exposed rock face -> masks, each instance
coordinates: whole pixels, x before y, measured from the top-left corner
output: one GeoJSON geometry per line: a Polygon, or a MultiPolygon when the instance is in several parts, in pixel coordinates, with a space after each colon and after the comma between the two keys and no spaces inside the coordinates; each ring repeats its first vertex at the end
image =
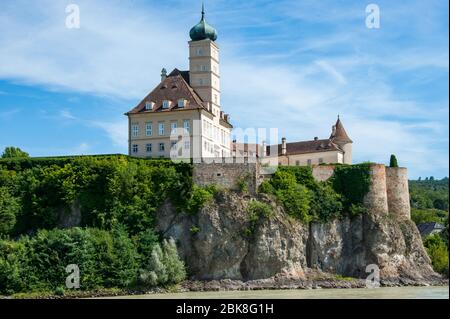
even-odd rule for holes
{"type": "Polygon", "coordinates": [[[409,220],[397,220],[390,216],[381,216],[371,213],[351,219],[347,218],[323,224],[311,223],[308,227],[291,218],[267,196],[261,194],[257,199],[272,205],[276,214],[270,218],[261,217],[252,229],[246,207],[253,197],[238,195],[233,192],[220,192],[213,201],[195,215],[178,214],[168,202],[157,212],[157,227],[167,237],[174,237],[178,244],[180,254],[185,260],[192,279],[209,280],[231,279],[238,280],[254,280],[275,277],[283,277],[295,280],[305,280],[309,273],[318,271],[360,278],[367,278],[366,265],[375,264],[380,268],[380,277],[387,283],[400,283],[407,284],[432,282],[441,279],[432,269],[430,261],[423,247],[421,238],[413,222],[409,220]]]}
{"type": "Polygon", "coordinates": [[[188,216],[184,214],[177,215],[172,206],[167,202],[158,213],[158,229],[164,232],[165,236],[175,238],[179,245],[179,251],[186,261],[189,272],[194,279],[235,279],[244,280],[264,278],[268,278],[280,273],[302,279],[304,275],[303,269],[306,265],[306,240],[308,232],[301,224],[287,217],[285,213],[267,198],[259,198],[274,206],[276,213],[272,219],[259,221],[253,232],[249,234],[250,223],[248,220],[247,205],[251,198],[239,196],[231,192],[221,192],[213,203],[209,204],[194,216],[188,216]],[[199,232],[193,231],[195,226],[199,232]]]}

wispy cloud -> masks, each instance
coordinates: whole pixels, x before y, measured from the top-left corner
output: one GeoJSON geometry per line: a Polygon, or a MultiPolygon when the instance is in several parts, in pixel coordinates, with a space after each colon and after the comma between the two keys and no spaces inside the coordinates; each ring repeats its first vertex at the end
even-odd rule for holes
{"type": "MultiPolygon", "coordinates": [[[[391,153],[396,153],[403,165],[410,166],[413,176],[428,174],[448,174],[448,164],[441,159],[448,157],[448,92],[444,84],[448,84],[448,19],[440,13],[449,5],[430,0],[426,5],[419,1],[397,2],[379,1],[382,12],[382,27],[378,30],[365,29],[365,3],[347,3],[331,1],[233,1],[213,1],[208,6],[207,19],[219,29],[219,43],[221,47],[222,99],[224,111],[230,113],[234,126],[247,127],[254,126],[277,127],[288,140],[310,139],[316,135],[328,136],[337,114],[341,114],[347,130],[354,141],[355,160],[386,161],[391,153]]],[[[58,118],[97,128],[126,153],[128,133],[126,120],[118,117],[158,84],[161,67],[188,69],[187,33],[198,17],[191,3],[176,1],[165,3],[136,2],[129,6],[120,1],[77,1],[81,10],[81,28],[71,30],[64,28],[65,2],[42,0],[39,5],[20,0],[3,2],[0,16],[0,61],[0,78],[56,89],[127,100],[121,111],[99,120],[97,116],[80,116],[64,107],[57,114],[58,118]]]]}

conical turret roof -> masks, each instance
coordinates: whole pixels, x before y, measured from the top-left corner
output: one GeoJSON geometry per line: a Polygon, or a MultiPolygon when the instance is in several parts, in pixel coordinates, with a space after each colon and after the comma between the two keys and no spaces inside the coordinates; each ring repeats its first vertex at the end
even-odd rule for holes
{"type": "Polygon", "coordinates": [[[333,130],[331,135],[330,138],[334,143],[340,144],[351,143],[353,142],[349,137],[339,117],[339,115],[336,123],[333,127],[333,130]]]}

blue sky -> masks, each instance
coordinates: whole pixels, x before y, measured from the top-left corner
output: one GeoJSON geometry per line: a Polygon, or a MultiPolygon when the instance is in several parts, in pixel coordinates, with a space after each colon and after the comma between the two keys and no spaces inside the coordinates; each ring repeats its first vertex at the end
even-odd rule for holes
{"type": "MultiPolygon", "coordinates": [[[[391,153],[395,153],[401,165],[409,167],[411,179],[431,175],[440,178],[448,175],[449,87],[448,1],[257,1],[211,0],[205,2],[207,19],[219,32],[218,43],[221,47],[222,105],[236,127],[277,127],[288,141],[311,139],[315,136],[327,138],[338,113],[354,143],[354,162],[371,161],[386,163],[391,153]],[[372,2],[380,6],[381,24],[379,29],[367,29],[365,7],[372,2]]],[[[199,21],[201,1],[75,0],[1,0],[0,8],[0,150],[9,145],[19,146],[34,156],[113,153],[127,153],[127,123],[124,114],[159,83],[161,67],[188,69],[187,46],[189,29],[199,21]],[[80,5],[81,29],[67,29],[65,7],[71,3],[80,5]]]]}

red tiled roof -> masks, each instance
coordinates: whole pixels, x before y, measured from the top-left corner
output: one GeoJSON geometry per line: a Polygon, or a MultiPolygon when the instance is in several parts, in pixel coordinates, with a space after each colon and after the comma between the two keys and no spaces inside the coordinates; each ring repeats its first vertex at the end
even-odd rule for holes
{"type": "Polygon", "coordinates": [[[160,112],[168,112],[177,110],[192,109],[207,109],[200,97],[189,84],[189,71],[179,71],[178,69],[174,69],[168,76],[133,109],[126,113],[126,115],[130,114],[160,112]],[[172,102],[171,105],[168,109],[162,109],[163,100],[168,100],[172,102]],[[184,99],[187,101],[184,108],[178,108],[178,99],[184,99]],[[154,106],[152,110],[146,110],[145,107],[146,102],[155,102],[154,106]]]}
{"type": "Polygon", "coordinates": [[[330,138],[333,142],[340,143],[352,143],[352,141],[347,134],[342,123],[339,118],[338,119],[334,127],[331,135],[330,138]]]}
{"type": "MultiPolygon", "coordinates": [[[[286,143],[286,155],[290,155],[312,153],[318,152],[337,151],[342,151],[339,146],[334,143],[329,139],[323,139],[319,140],[304,141],[291,143],[286,143]]],[[[282,155],[282,144],[278,144],[278,155],[282,155]]],[[[270,155],[270,146],[267,146],[267,155],[271,156],[270,155]]]]}

